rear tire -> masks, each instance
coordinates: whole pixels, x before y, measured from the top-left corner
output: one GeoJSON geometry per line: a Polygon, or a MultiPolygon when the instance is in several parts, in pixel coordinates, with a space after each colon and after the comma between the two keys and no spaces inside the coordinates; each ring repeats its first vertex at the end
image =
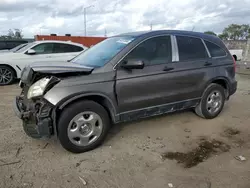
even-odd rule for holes
{"type": "Polygon", "coordinates": [[[108,114],[104,107],[97,103],[93,101],[85,100],[86,101],[81,101],[73,104],[65,108],[62,113],[59,120],[58,125],[58,135],[61,145],[67,150],[74,153],[82,153],[87,151],[92,150],[102,144],[109,130],[110,126],[110,119],[108,114]]]}
{"type": "Polygon", "coordinates": [[[220,85],[213,83],[209,85],[204,92],[201,100],[199,104],[195,109],[196,114],[201,117],[207,119],[212,119],[218,116],[221,112],[224,106],[225,100],[225,89],[220,85]]]}
{"type": "Polygon", "coordinates": [[[12,68],[9,67],[5,65],[0,65],[0,86],[8,85],[12,84],[15,79],[15,73],[12,68]]]}

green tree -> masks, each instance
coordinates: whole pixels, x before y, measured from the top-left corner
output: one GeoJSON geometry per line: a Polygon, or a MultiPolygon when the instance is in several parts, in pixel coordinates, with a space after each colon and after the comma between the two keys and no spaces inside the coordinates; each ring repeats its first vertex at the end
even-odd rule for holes
{"type": "Polygon", "coordinates": [[[227,33],[221,33],[223,34],[219,34],[218,37],[223,40],[228,40],[228,36],[229,37],[227,33]]]}
{"type": "Polygon", "coordinates": [[[242,40],[247,39],[250,31],[250,26],[247,24],[240,25],[236,24],[232,24],[230,25],[224,29],[222,34],[220,36],[225,40],[242,40]]]}
{"type": "Polygon", "coordinates": [[[14,38],[18,39],[22,39],[23,38],[22,31],[23,30],[18,29],[14,29],[14,38]]]}
{"type": "Polygon", "coordinates": [[[1,39],[22,39],[23,38],[22,31],[23,30],[17,29],[12,29],[14,30],[10,29],[9,28],[7,35],[4,35],[0,36],[1,39]]]}
{"type": "Polygon", "coordinates": [[[14,36],[15,36],[13,31],[11,30],[13,29],[9,29],[8,32],[7,37],[10,39],[14,38],[14,36]]]}
{"type": "Polygon", "coordinates": [[[217,34],[212,31],[206,31],[203,33],[212,35],[217,36],[217,34]]]}

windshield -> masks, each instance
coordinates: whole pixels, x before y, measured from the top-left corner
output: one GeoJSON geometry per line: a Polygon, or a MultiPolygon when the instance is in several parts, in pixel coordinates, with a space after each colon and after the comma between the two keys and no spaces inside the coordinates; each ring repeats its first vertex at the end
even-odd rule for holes
{"type": "Polygon", "coordinates": [[[29,43],[24,43],[26,44],[22,44],[15,47],[10,50],[10,51],[15,52],[27,45],[29,43]]]}
{"type": "Polygon", "coordinates": [[[20,53],[24,52],[28,49],[35,44],[37,43],[33,42],[31,43],[29,43],[25,46],[14,52],[15,53],[20,53]]]}
{"type": "Polygon", "coordinates": [[[119,52],[127,45],[132,41],[134,40],[134,38],[130,36],[123,36],[121,37],[115,37],[109,38],[97,44],[90,48],[86,51],[82,53],[71,61],[71,62],[87,66],[96,68],[97,67],[101,67],[105,65],[107,63],[119,52]]]}

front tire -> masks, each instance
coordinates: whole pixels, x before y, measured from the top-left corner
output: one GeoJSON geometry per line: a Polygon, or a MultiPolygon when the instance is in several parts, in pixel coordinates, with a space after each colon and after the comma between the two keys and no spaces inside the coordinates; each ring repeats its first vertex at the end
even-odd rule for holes
{"type": "Polygon", "coordinates": [[[195,109],[196,114],[201,117],[207,119],[212,119],[218,116],[221,112],[224,106],[225,100],[225,89],[220,85],[213,83],[206,88],[206,89],[199,104],[195,109]]]}
{"type": "Polygon", "coordinates": [[[87,151],[92,150],[101,145],[108,133],[110,126],[110,119],[108,114],[104,107],[97,103],[93,101],[86,100],[80,102],[74,103],[64,109],[60,117],[58,124],[58,135],[61,145],[67,150],[74,153],[82,153],[87,151]]]}
{"type": "Polygon", "coordinates": [[[4,65],[0,65],[0,86],[8,85],[12,84],[15,78],[15,72],[9,67],[4,65]]]}

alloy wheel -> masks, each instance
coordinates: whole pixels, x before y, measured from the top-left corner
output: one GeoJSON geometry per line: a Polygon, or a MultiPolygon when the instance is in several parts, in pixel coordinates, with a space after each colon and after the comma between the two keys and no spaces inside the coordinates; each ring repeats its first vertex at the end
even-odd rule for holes
{"type": "Polygon", "coordinates": [[[0,68],[0,84],[2,85],[6,85],[10,83],[12,81],[13,77],[12,73],[9,69],[5,68],[0,68]]]}
{"type": "Polygon", "coordinates": [[[86,111],[78,114],[70,121],[68,128],[68,137],[70,141],[74,144],[78,146],[87,146],[91,144],[97,140],[100,136],[102,132],[103,128],[103,124],[102,120],[100,116],[94,112],[90,111],[86,111]]]}

